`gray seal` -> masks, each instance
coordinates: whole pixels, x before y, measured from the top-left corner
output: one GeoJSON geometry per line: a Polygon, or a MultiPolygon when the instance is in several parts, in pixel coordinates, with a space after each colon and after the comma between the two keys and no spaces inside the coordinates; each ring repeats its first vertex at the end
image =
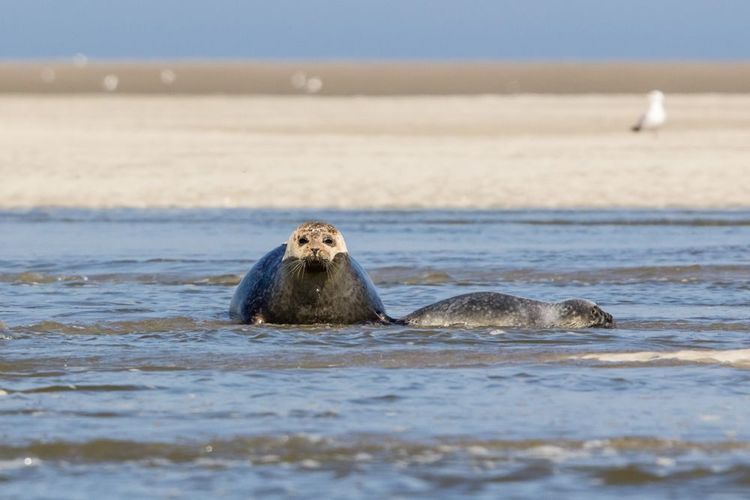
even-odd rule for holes
{"type": "Polygon", "coordinates": [[[375,322],[388,323],[395,321],[385,314],[385,309],[369,276],[355,260],[349,256],[343,236],[334,226],[320,222],[308,222],[297,227],[286,242],[267,254],[256,263],[243,279],[236,290],[230,305],[230,318],[241,323],[308,324],[351,324],[375,322]]]}
{"type": "Polygon", "coordinates": [[[422,327],[441,327],[454,326],[477,327],[561,328],[614,327],[613,317],[594,303],[583,299],[573,299],[555,303],[544,302],[493,292],[470,293],[443,300],[415,311],[401,320],[389,317],[368,274],[349,254],[342,234],[332,225],[321,222],[307,222],[296,228],[287,241],[261,258],[245,276],[237,288],[231,301],[229,315],[235,321],[248,324],[348,324],[371,323],[410,325],[422,327]]]}
{"type": "Polygon", "coordinates": [[[541,329],[556,328],[573,329],[578,328],[597,327],[612,328],[614,324],[613,317],[601,309],[596,303],[583,299],[571,299],[554,303],[545,302],[494,292],[479,292],[452,297],[424,307],[406,316],[403,320],[406,324],[417,326],[448,327],[452,326],[475,327],[489,326],[502,327],[537,328],[541,329]]]}

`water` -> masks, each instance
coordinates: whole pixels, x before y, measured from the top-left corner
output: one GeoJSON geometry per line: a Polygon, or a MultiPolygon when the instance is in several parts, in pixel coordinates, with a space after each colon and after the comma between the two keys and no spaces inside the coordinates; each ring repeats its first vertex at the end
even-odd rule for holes
{"type": "Polygon", "coordinates": [[[548,496],[578,498],[745,496],[750,488],[750,212],[271,212],[232,210],[172,211],[46,211],[0,212],[0,498],[189,497],[317,496],[335,498],[548,496]],[[288,327],[232,325],[226,312],[235,285],[256,259],[284,240],[298,222],[314,217],[328,220],[342,228],[351,253],[370,271],[390,314],[398,317],[430,302],[468,291],[496,290],[550,301],[576,296],[596,300],[619,321],[616,330],[536,331],[497,329],[416,329],[402,326],[288,327]]]}

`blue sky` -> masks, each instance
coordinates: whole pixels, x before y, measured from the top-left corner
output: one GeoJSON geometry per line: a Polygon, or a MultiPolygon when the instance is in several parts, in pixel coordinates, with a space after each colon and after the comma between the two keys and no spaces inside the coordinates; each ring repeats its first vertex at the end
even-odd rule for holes
{"type": "Polygon", "coordinates": [[[0,59],[66,57],[79,52],[98,58],[131,58],[396,59],[467,59],[556,60],[618,59],[735,60],[750,59],[750,1],[746,0],[516,0],[269,0],[265,1],[211,0],[0,0],[0,59]]]}

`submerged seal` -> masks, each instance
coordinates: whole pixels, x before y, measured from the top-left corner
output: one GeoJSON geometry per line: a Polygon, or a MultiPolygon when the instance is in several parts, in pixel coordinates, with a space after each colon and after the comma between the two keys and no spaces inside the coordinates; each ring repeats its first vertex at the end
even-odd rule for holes
{"type": "Polygon", "coordinates": [[[418,326],[441,326],[556,328],[614,327],[612,315],[605,312],[592,302],[581,299],[573,299],[555,303],[542,302],[493,292],[472,293],[450,298],[422,308],[401,319],[395,319],[388,316],[371,280],[363,269],[349,254],[342,234],[332,225],[321,222],[308,222],[297,227],[286,242],[268,253],[255,264],[239,284],[232,299],[229,312],[232,319],[241,323],[308,324],[328,324],[389,323],[418,326]]]}
{"type": "Polygon", "coordinates": [[[369,276],[355,260],[349,256],[343,236],[334,226],[320,222],[308,222],[297,227],[286,243],[271,251],[258,261],[242,280],[234,294],[230,307],[230,318],[243,323],[308,324],[330,323],[335,324],[349,324],[373,322],[392,322],[392,318],[386,316],[385,309],[369,276]]]}
{"type": "Polygon", "coordinates": [[[614,327],[613,317],[593,302],[583,299],[571,299],[555,303],[544,302],[505,294],[490,292],[479,292],[452,297],[422,308],[406,316],[403,320],[407,324],[417,326],[461,326],[470,327],[487,326],[537,328],[563,328],[614,327]]]}

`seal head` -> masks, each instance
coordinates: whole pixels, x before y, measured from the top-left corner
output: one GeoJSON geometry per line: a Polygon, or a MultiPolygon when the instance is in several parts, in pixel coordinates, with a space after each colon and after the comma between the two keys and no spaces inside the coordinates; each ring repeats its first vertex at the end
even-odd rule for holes
{"type": "Polygon", "coordinates": [[[333,225],[315,221],[303,223],[295,229],[287,240],[285,252],[282,259],[285,263],[289,264],[301,273],[310,272],[322,272],[330,269],[337,255],[347,255],[348,251],[342,234],[333,225]]]}
{"type": "Polygon", "coordinates": [[[557,319],[556,323],[563,328],[585,328],[589,327],[612,328],[615,326],[613,316],[600,308],[596,303],[583,299],[570,299],[554,304],[557,314],[557,319]]]}

